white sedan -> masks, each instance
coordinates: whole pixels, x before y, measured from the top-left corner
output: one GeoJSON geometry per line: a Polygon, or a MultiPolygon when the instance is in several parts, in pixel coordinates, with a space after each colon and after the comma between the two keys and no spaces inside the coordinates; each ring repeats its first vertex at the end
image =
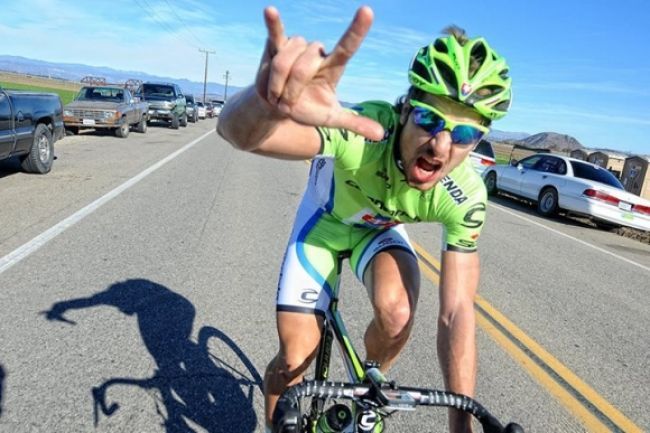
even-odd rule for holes
{"type": "Polygon", "coordinates": [[[498,165],[488,168],[485,174],[485,182],[489,195],[502,191],[536,202],[538,212],[545,216],[552,216],[560,210],[589,217],[600,227],[607,228],[618,226],[627,226],[650,232],[650,201],[625,191],[618,179],[607,170],[599,166],[577,159],[545,153],[530,156],[519,161],[514,160],[508,165],[498,165]]]}
{"type": "Polygon", "coordinates": [[[200,119],[205,119],[206,117],[206,110],[205,105],[201,102],[197,102],[196,105],[198,117],[200,119]]]}

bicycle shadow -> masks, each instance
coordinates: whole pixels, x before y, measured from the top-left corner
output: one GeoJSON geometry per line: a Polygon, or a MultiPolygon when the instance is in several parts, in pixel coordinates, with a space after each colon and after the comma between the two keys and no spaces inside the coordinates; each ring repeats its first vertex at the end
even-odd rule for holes
{"type": "Polygon", "coordinates": [[[136,315],[142,339],[147,349],[156,362],[156,370],[153,376],[148,378],[136,378],[120,377],[112,378],[92,389],[94,404],[95,426],[99,423],[100,412],[106,416],[112,416],[119,408],[119,402],[107,403],[106,393],[113,386],[136,386],[144,390],[156,389],[160,392],[161,402],[156,401],[158,414],[163,418],[167,433],[195,432],[187,420],[212,433],[253,432],[257,426],[257,418],[254,411],[253,398],[255,387],[261,388],[262,379],[254,366],[233,340],[216,328],[206,327],[200,329],[197,342],[190,340],[196,309],[186,298],[157,283],[142,279],[134,279],[113,284],[104,291],[87,298],[74,299],[55,303],[49,311],[44,312],[48,320],[56,320],[71,324],[77,324],[64,316],[65,311],[98,306],[114,306],[127,315],[136,315]],[[208,350],[208,339],[215,337],[235,354],[247,371],[241,372],[208,350]]]}
{"type": "Polygon", "coordinates": [[[2,365],[0,363],[0,417],[2,416],[3,408],[2,404],[4,393],[4,383],[6,375],[5,371],[2,365]]]}

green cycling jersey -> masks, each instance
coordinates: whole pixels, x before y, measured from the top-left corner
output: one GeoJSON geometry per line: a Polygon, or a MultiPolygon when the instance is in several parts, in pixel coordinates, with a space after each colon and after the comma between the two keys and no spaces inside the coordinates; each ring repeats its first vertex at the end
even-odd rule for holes
{"type": "Polygon", "coordinates": [[[487,194],[481,178],[474,170],[468,159],[455,168],[433,188],[427,191],[421,191],[409,186],[401,169],[396,149],[399,132],[399,115],[390,103],[373,101],[360,104],[354,108],[359,114],[377,120],[387,132],[382,142],[372,142],[347,130],[317,127],[321,140],[321,154],[313,161],[308,192],[333,217],[348,225],[385,228],[401,223],[440,222],[444,227],[443,249],[469,252],[476,251],[477,241],[485,219],[487,194]]]}

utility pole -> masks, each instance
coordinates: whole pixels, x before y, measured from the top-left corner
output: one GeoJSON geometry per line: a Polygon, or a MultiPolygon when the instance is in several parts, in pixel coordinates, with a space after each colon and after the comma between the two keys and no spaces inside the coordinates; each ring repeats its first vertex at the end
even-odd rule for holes
{"type": "Polygon", "coordinates": [[[224,103],[227,99],[228,84],[229,76],[229,72],[228,69],[224,75],[225,81],[224,101],[224,103]]]}
{"type": "Polygon", "coordinates": [[[204,79],[203,98],[203,102],[205,105],[206,101],[206,89],[207,83],[208,63],[208,58],[209,54],[215,54],[215,51],[204,50],[199,48],[199,52],[205,53],[206,57],[205,58],[205,68],[204,79]]]}

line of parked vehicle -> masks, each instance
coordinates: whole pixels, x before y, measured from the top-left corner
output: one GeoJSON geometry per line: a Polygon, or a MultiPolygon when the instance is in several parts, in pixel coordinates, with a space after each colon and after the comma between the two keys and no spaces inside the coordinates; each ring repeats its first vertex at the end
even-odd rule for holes
{"type": "Polygon", "coordinates": [[[187,126],[188,122],[194,122],[217,115],[221,109],[215,109],[214,105],[221,106],[223,101],[203,102],[196,101],[193,95],[185,95],[179,86],[172,83],[148,82],[140,85],[133,95],[127,87],[116,85],[90,85],[82,87],[74,101],[64,107],[64,120],[66,131],[75,134],[81,129],[112,129],[117,137],[126,138],[132,128],[137,132],[144,133],[151,122],[164,122],[174,129],[187,126]]]}
{"type": "Polygon", "coordinates": [[[113,131],[117,137],[126,138],[132,130],[144,134],[151,122],[164,122],[174,129],[187,126],[188,122],[196,122],[201,119],[212,118],[220,114],[223,101],[216,100],[209,102],[196,101],[193,95],[185,95],[178,85],[171,83],[156,83],[148,82],[140,84],[133,94],[128,85],[116,85],[100,84],[83,86],[71,103],[63,106],[59,96],[51,93],[6,90],[0,87],[0,160],[12,157],[19,157],[23,170],[33,173],[45,174],[51,170],[54,159],[54,143],[64,137],[65,133],[76,134],[83,129],[101,129],[113,131]]]}
{"type": "MultiPolygon", "coordinates": [[[[202,119],[218,116],[223,102],[205,103],[196,101],[192,95],[185,95],[178,85],[170,83],[142,83],[133,95],[126,86],[110,85],[90,85],[82,87],[74,101],[63,108],[58,95],[29,92],[7,91],[0,88],[0,159],[18,156],[25,171],[36,173],[50,172],[54,158],[53,143],[64,136],[64,129],[73,134],[88,128],[113,130],[117,137],[126,138],[132,129],[143,134],[152,121],[164,122],[174,129],[202,119]]],[[[607,170],[595,164],[577,159],[546,153],[538,153],[518,161],[513,159],[506,165],[495,165],[495,155],[490,142],[482,140],[470,154],[470,159],[478,173],[483,177],[489,195],[501,191],[537,204],[538,213],[548,217],[563,212],[588,217],[600,228],[623,226],[650,231],[650,201],[626,191],[620,181],[607,170]]]]}

